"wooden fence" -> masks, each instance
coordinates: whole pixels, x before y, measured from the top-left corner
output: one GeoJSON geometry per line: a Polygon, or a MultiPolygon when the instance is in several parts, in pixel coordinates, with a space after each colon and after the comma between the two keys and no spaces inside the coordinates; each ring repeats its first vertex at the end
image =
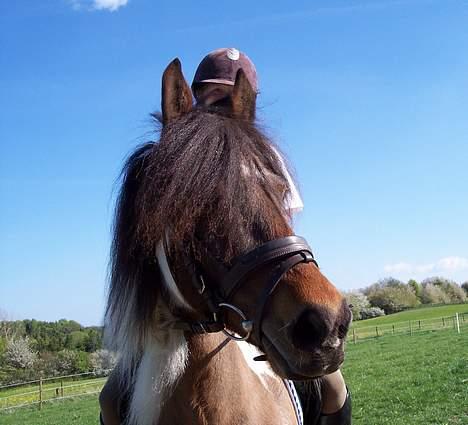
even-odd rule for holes
{"type": "Polygon", "coordinates": [[[400,322],[392,324],[371,325],[367,326],[351,327],[348,336],[348,342],[356,343],[362,341],[377,338],[388,335],[405,334],[412,335],[421,331],[434,331],[447,329],[451,329],[459,333],[466,328],[468,329],[468,313],[457,313],[457,315],[418,320],[411,320],[404,322],[400,322]]]}
{"type": "Polygon", "coordinates": [[[101,390],[107,380],[107,376],[98,376],[93,372],[79,374],[62,376],[47,378],[15,384],[0,386],[0,412],[9,409],[33,405],[37,405],[38,409],[42,409],[44,403],[55,400],[59,400],[88,395],[98,394],[101,390]]]}

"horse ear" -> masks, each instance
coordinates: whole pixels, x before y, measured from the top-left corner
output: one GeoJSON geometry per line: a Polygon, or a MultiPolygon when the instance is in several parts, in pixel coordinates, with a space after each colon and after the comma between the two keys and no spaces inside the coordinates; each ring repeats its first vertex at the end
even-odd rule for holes
{"type": "Polygon", "coordinates": [[[176,58],[168,65],[163,74],[162,81],[162,110],[163,126],[174,120],[182,116],[191,111],[193,103],[192,93],[182,73],[180,60],[176,58]]]}
{"type": "Polygon", "coordinates": [[[252,121],[255,119],[256,102],[256,93],[249,82],[243,70],[239,69],[236,76],[236,80],[231,98],[233,115],[238,118],[245,120],[252,121]]]}

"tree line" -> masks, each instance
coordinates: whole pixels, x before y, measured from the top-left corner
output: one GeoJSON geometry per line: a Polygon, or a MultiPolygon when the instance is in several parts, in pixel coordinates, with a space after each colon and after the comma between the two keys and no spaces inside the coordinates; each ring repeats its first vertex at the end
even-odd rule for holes
{"type": "Polygon", "coordinates": [[[431,277],[419,282],[413,279],[406,282],[401,281],[392,277],[381,280],[365,288],[345,293],[346,298],[351,307],[353,314],[353,320],[361,320],[394,313],[422,305],[447,304],[463,303],[468,301],[468,281],[460,285],[456,282],[442,277],[431,277]]]}
{"type": "Polygon", "coordinates": [[[41,377],[47,377],[87,372],[93,370],[99,374],[112,367],[115,362],[115,355],[102,348],[102,328],[94,326],[85,327],[75,321],[62,319],[55,322],[49,322],[34,320],[22,320],[14,321],[2,320],[0,316],[0,385],[11,383],[37,379],[41,377]]]}

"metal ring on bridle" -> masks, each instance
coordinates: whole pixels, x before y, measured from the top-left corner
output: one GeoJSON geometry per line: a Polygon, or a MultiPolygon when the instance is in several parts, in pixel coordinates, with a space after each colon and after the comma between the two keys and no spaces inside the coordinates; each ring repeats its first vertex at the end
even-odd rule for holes
{"type": "Polygon", "coordinates": [[[246,315],[237,307],[233,305],[226,303],[219,303],[217,307],[224,307],[238,314],[242,318],[241,327],[248,333],[244,336],[240,336],[231,333],[224,329],[222,331],[225,335],[231,339],[238,341],[242,341],[246,340],[250,337],[251,331],[252,333],[253,322],[247,319],[246,315]]]}

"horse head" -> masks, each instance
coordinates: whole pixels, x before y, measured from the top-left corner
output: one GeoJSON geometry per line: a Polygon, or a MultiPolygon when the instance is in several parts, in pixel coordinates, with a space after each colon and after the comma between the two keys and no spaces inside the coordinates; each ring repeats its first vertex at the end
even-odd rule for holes
{"type": "Polygon", "coordinates": [[[194,332],[223,331],[233,339],[245,339],[259,348],[279,376],[292,379],[308,379],[338,370],[344,358],[343,346],[351,315],[344,298],[321,272],[306,241],[294,235],[287,205],[290,187],[276,149],[255,124],[255,94],[243,72],[239,71],[230,96],[222,104],[211,107],[194,106],[191,91],[183,76],[180,63],[176,58],[164,71],[162,87],[162,127],[159,142],[143,145],[128,159],[117,209],[113,247],[111,282],[107,315],[114,337],[122,342],[120,349],[138,352],[150,334],[165,326],[194,332]]]}

